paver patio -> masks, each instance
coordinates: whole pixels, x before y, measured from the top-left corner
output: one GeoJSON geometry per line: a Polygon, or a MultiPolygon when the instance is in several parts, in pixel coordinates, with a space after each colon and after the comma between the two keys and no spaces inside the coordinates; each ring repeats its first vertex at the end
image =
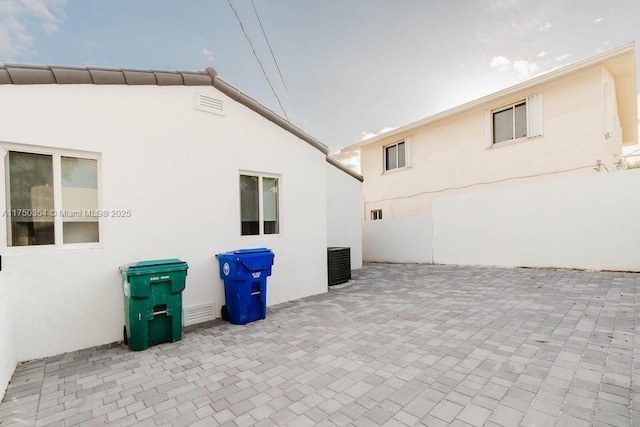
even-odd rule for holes
{"type": "Polygon", "coordinates": [[[156,346],[142,352],[131,352],[120,343],[19,364],[0,408],[0,425],[220,425],[370,425],[541,426],[640,425],[640,385],[634,379],[640,375],[640,339],[635,329],[640,317],[640,274],[543,269],[515,269],[445,266],[370,264],[354,273],[354,281],[323,294],[268,308],[268,319],[239,327],[219,320],[187,329],[181,342],[156,346]]]}

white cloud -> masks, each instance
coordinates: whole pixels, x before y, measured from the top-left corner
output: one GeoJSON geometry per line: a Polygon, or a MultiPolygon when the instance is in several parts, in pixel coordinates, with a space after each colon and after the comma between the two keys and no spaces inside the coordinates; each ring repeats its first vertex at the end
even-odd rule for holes
{"type": "Polygon", "coordinates": [[[34,38],[41,32],[49,35],[58,30],[59,24],[64,20],[65,16],[63,9],[68,0],[0,0],[0,57],[4,63],[14,61],[27,51],[33,42],[34,38]]]}
{"type": "Polygon", "coordinates": [[[568,58],[572,56],[572,54],[570,53],[566,53],[557,57],[556,58],[557,61],[561,61],[568,58]]]}
{"type": "MultiPolygon", "coordinates": [[[[507,58],[501,55],[493,58],[490,65],[493,68],[501,72],[507,72],[514,71],[522,78],[528,78],[537,74],[540,70],[540,66],[536,63],[523,60],[519,60],[512,62],[507,58]]],[[[546,52],[542,52],[539,57],[546,55],[546,52]]]]}
{"type": "Polygon", "coordinates": [[[362,132],[360,135],[359,140],[362,141],[363,141],[374,137],[378,135],[376,133],[368,132],[362,132]]]}
{"type": "Polygon", "coordinates": [[[548,52],[544,51],[541,51],[537,56],[538,58],[542,58],[546,56],[547,54],[548,56],[548,52]]]}
{"type": "Polygon", "coordinates": [[[522,60],[518,60],[513,63],[513,69],[517,72],[519,76],[524,78],[528,78],[537,74],[540,70],[540,66],[534,62],[530,62],[522,60]]]}
{"type": "Polygon", "coordinates": [[[495,68],[502,72],[507,71],[511,68],[510,66],[511,64],[509,60],[505,57],[501,55],[493,58],[490,65],[491,68],[495,68]]]}
{"type": "Polygon", "coordinates": [[[595,23],[599,23],[603,21],[605,19],[601,17],[594,20],[595,23]]]}
{"type": "Polygon", "coordinates": [[[360,157],[360,153],[357,151],[344,152],[340,151],[341,152],[334,153],[330,156],[332,157],[351,169],[360,174],[361,162],[360,157]]]}
{"type": "Polygon", "coordinates": [[[372,132],[362,132],[359,138],[360,141],[363,141],[393,130],[397,128],[394,127],[385,127],[381,129],[376,133],[372,132]]]}
{"type": "Polygon", "coordinates": [[[543,31],[548,29],[553,25],[549,22],[548,22],[543,26],[538,29],[541,31],[543,31]]]}
{"type": "Polygon", "coordinates": [[[503,11],[508,10],[512,10],[517,8],[521,5],[519,0],[494,0],[490,3],[490,7],[495,10],[503,11]]]}
{"type": "Polygon", "coordinates": [[[214,57],[213,52],[203,47],[202,54],[209,63],[213,63],[214,61],[214,57]]]}

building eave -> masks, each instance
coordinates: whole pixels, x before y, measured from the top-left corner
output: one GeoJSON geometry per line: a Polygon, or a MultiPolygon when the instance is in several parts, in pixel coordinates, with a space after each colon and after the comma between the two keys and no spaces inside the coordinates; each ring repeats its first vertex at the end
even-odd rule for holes
{"type": "MultiPolygon", "coordinates": [[[[633,59],[633,72],[635,77],[635,44],[631,42],[619,47],[585,59],[565,67],[550,71],[539,76],[480,98],[402,126],[352,145],[342,148],[342,152],[354,151],[366,146],[378,143],[389,138],[398,137],[417,128],[448,118],[491,103],[504,97],[523,91],[531,89],[537,86],[598,64],[605,64],[624,55],[631,55],[633,59]]],[[[617,70],[610,70],[615,77],[617,70]]],[[[635,111],[637,117],[637,105],[635,111]]]]}
{"type": "Polygon", "coordinates": [[[326,160],[329,164],[330,164],[344,172],[361,182],[365,181],[364,180],[363,176],[354,171],[339,161],[327,155],[326,160]]]}
{"type": "Polygon", "coordinates": [[[0,85],[22,85],[67,84],[120,85],[193,86],[211,86],[302,140],[321,152],[326,156],[329,152],[328,147],[315,138],[223,80],[219,78],[217,72],[210,67],[203,71],[176,71],[89,67],[47,66],[16,64],[2,64],[0,68],[0,85]]]}

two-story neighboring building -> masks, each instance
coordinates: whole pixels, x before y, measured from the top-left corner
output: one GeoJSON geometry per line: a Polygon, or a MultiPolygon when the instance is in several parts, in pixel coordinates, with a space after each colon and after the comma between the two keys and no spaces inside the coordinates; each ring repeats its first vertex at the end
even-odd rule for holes
{"type": "Polygon", "coordinates": [[[438,197],[576,175],[613,172],[623,167],[621,157],[622,146],[637,143],[637,102],[635,46],[628,44],[454,108],[347,147],[343,151],[360,151],[365,219],[363,242],[365,260],[378,261],[430,262],[430,256],[420,244],[415,249],[416,257],[395,259],[391,246],[396,242],[431,240],[432,201],[438,197]],[[396,219],[396,225],[381,226],[387,219],[396,219]]]}

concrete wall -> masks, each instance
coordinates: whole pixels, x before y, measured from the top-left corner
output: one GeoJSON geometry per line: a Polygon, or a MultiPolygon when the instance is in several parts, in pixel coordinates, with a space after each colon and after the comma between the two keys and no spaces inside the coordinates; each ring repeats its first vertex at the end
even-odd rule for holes
{"type": "Polygon", "coordinates": [[[614,80],[602,65],[594,65],[574,73],[516,92],[494,99],[482,105],[381,140],[361,148],[361,170],[364,177],[363,190],[367,222],[372,209],[382,209],[384,218],[406,217],[431,213],[432,200],[443,195],[456,194],[558,178],[562,176],[597,174],[593,167],[599,159],[609,171],[614,171],[619,160],[622,137],[616,116],[614,80]],[[485,112],[523,99],[537,93],[543,93],[543,136],[495,144],[487,149],[485,126],[485,112]],[[383,166],[383,147],[410,136],[409,167],[385,172],[383,166]],[[605,78],[609,86],[609,108],[605,118],[604,87],[605,78]],[[605,138],[605,120],[610,134],[610,138],[605,138]]]}
{"type": "Polygon", "coordinates": [[[362,267],[362,215],[361,192],[361,182],[327,162],[327,246],[350,247],[351,261],[351,269],[357,269],[362,267]]]}
{"type": "Polygon", "coordinates": [[[446,264],[515,266],[552,267],[640,271],[640,220],[640,200],[637,196],[640,185],[640,169],[606,174],[585,176],[434,199],[434,262],[446,264]]]}
{"type": "Polygon", "coordinates": [[[9,282],[6,277],[6,273],[0,271],[0,401],[2,400],[7,386],[17,364],[17,360],[15,344],[15,338],[14,334],[10,301],[12,290],[9,286],[9,282]]]}
{"type": "MultiPolygon", "coordinates": [[[[201,305],[212,306],[217,317],[225,300],[214,254],[246,247],[269,247],[275,252],[275,265],[268,283],[268,305],[327,291],[326,251],[327,245],[327,174],[324,154],[211,87],[106,86],[82,85],[0,86],[0,144],[4,149],[82,150],[100,155],[100,193],[102,209],[131,209],[131,218],[103,218],[100,222],[100,245],[7,247],[6,226],[0,226],[0,249],[3,255],[3,270],[10,272],[15,297],[12,301],[18,361],[36,358],[121,340],[124,321],[119,266],[136,261],[176,257],[190,264],[183,299],[184,310],[201,305]],[[280,235],[240,236],[239,174],[242,170],[280,175],[281,220],[280,235]],[[196,90],[224,101],[224,117],[194,109],[196,90]]],[[[0,185],[0,210],[6,209],[5,185],[0,185]]],[[[0,176],[5,177],[4,164],[0,164],[0,176]]]]}
{"type": "Polygon", "coordinates": [[[386,219],[363,222],[363,257],[365,262],[387,262],[410,263],[432,263],[432,215],[421,215],[420,216],[386,219]]]}

